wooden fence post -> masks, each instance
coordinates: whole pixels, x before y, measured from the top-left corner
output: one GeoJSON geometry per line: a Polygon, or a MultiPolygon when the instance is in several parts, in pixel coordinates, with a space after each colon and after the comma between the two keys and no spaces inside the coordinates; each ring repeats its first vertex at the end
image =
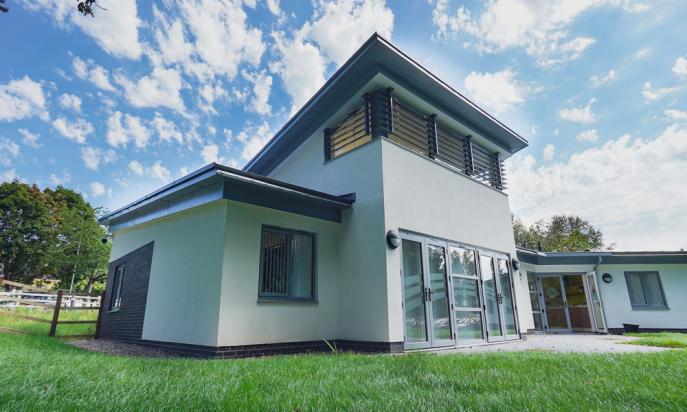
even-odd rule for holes
{"type": "Polygon", "coordinates": [[[99,333],[101,325],[101,320],[103,309],[105,295],[105,291],[103,291],[101,295],[98,313],[96,324],[95,336],[95,340],[99,338],[99,333]]]}
{"type": "Polygon", "coordinates": [[[50,329],[49,336],[54,337],[56,332],[57,324],[58,326],[59,317],[64,291],[63,289],[58,290],[56,302],[55,304],[53,316],[50,329]]]}

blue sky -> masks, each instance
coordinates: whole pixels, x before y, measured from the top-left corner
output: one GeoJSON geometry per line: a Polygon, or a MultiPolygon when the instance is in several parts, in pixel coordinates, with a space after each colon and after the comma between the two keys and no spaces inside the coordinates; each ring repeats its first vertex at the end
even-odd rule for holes
{"type": "Polygon", "coordinates": [[[559,213],[579,214],[601,228],[618,249],[676,249],[687,246],[687,27],[687,5],[680,1],[602,0],[570,1],[493,0],[482,2],[435,0],[388,1],[380,0],[265,1],[193,0],[140,2],[132,0],[99,0],[104,9],[94,19],[76,14],[73,0],[9,0],[10,13],[0,16],[0,36],[6,40],[0,65],[0,179],[34,182],[42,187],[63,184],[83,192],[92,204],[113,210],[213,160],[240,168],[374,30],[378,32],[529,140],[531,146],[508,161],[511,209],[528,223],[559,213]]]}

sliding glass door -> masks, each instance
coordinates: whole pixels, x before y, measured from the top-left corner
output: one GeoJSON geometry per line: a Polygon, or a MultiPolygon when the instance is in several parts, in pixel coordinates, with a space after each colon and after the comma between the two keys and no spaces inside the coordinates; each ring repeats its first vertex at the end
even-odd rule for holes
{"type": "Polygon", "coordinates": [[[457,246],[449,246],[450,268],[453,298],[456,337],[458,345],[484,341],[484,328],[480,282],[477,270],[476,251],[457,246]]]}

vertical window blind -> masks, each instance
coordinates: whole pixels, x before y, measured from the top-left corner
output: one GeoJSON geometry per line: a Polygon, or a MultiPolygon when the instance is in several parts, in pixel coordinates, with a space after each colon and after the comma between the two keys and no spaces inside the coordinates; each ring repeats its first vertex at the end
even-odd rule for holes
{"type": "Polygon", "coordinates": [[[663,308],[667,306],[664,294],[659,277],[659,272],[625,272],[625,277],[628,289],[630,301],[633,308],[663,308]]]}

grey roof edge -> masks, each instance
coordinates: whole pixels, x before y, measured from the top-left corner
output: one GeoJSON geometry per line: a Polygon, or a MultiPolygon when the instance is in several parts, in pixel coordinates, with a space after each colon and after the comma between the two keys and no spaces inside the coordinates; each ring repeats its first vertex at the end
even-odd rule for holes
{"type": "Polygon", "coordinates": [[[603,264],[639,264],[682,263],[687,264],[687,251],[595,251],[573,252],[542,252],[518,247],[516,249],[518,258],[523,262],[538,265],[590,264],[602,263],[603,264]]]}
{"type": "Polygon", "coordinates": [[[424,67],[382,36],[375,32],[371,36],[323,85],[317,91],[275,134],[249,162],[244,166],[243,170],[251,170],[255,165],[271,148],[321,97],[327,90],[331,89],[343,74],[350,69],[355,62],[363,55],[365,51],[377,42],[392,51],[422,72],[432,80],[490,121],[519,141],[526,147],[529,143],[526,139],[491,115],[424,67]]]}
{"type": "Polygon", "coordinates": [[[105,224],[113,219],[122,217],[152,202],[174,193],[180,189],[200,182],[214,176],[239,179],[251,184],[268,186],[274,189],[294,193],[322,201],[332,206],[344,209],[352,206],[356,199],[355,192],[338,196],[295,185],[230,167],[216,163],[211,163],[150,193],[112,212],[106,214],[98,218],[98,223],[105,224]]]}

